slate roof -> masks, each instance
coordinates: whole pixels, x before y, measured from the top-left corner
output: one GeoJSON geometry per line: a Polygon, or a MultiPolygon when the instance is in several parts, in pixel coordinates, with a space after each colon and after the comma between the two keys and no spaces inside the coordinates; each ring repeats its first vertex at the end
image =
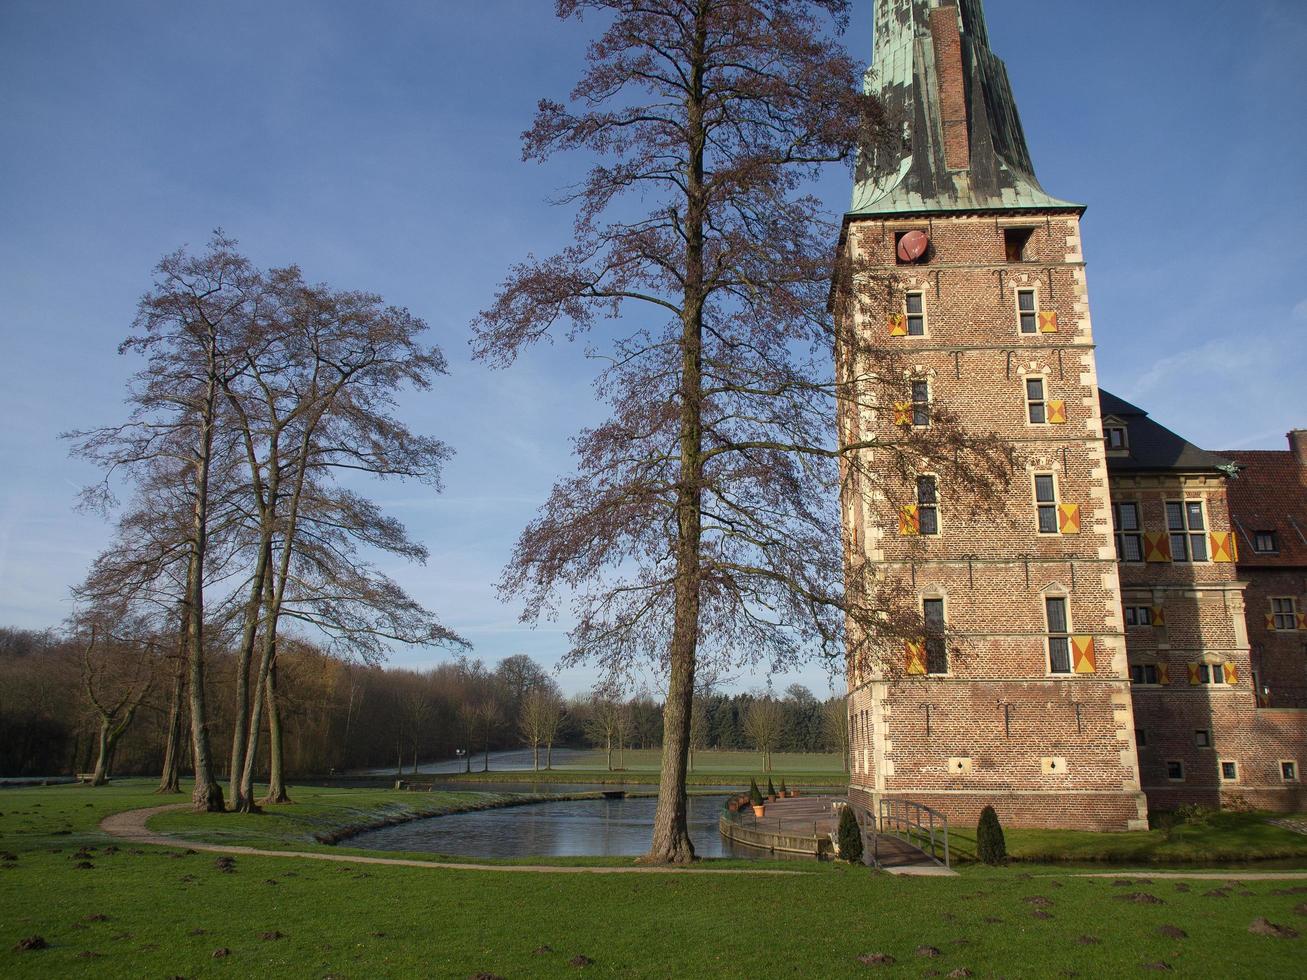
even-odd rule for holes
{"type": "Polygon", "coordinates": [[[1299,462],[1291,451],[1258,451],[1240,450],[1224,453],[1240,466],[1239,477],[1228,484],[1229,503],[1239,536],[1239,564],[1260,567],[1307,567],[1307,466],[1299,462]],[[1271,555],[1254,553],[1252,536],[1259,531],[1275,531],[1279,554],[1271,555]]]}
{"type": "Polygon", "coordinates": [[[1110,473],[1160,472],[1196,472],[1229,471],[1233,460],[1201,449],[1149,417],[1146,411],[1100,388],[1100,405],[1103,418],[1114,417],[1125,423],[1127,430],[1128,454],[1109,453],[1107,460],[1110,473]]]}
{"type": "Polygon", "coordinates": [[[1037,181],[1005,64],[990,51],[982,0],[959,0],[971,163],[968,171],[949,171],[945,159],[935,50],[929,28],[929,9],[944,5],[944,0],[876,0],[874,55],[865,90],[882,98],[891,119],[901,122],[905,138],[867,149],[860,157],[850,216],[1017,210],[1083,210],[1082,206],[1049,196],[1037,181]]]}

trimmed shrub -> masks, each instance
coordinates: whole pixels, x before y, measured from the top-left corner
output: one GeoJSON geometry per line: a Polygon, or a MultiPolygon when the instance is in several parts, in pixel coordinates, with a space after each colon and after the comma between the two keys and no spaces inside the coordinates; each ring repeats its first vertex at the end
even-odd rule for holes
{"type": "Polygon", "coordinates": [[[837,835],[840,857],[850,863],[858,863],[862,861],[863,851],[862,833],[852,806],[844,806],[841,811],[837,835]]]}
{"type": "Polygon", "coordinates": [[[777,796],[777,792],[771,777],[768,778],[767,790],[768,796],[774,798],[777,796]]]}
{"type": "Polygon", "coordinates": [[[780,788],[780,794],[783,798],[788,795],[788,789],[785,781],[783,778],[780,788]]]}
{"type": "Polygon", "coordinates": [[[762,806],[764,802],[762,795],[757,784],[756,779],[751,779],[749,794],[750,803],[754,806],[762,806]]]}
{"type": "Polygon", "coordinates": [[[997,813],[992,806],[986,806],[981,814],[977,830],[977,852],[979,860],[990,865],[998,865],[1006,863],[1007,857],[1005,838],[997,813]]]}

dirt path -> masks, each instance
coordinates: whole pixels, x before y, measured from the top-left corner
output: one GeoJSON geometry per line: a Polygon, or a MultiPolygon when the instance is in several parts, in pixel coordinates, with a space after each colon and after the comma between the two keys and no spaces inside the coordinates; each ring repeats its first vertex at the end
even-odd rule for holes
{"type": "Polygon", "coordinates": [[[1143,870],[1083,873],[1056,875],[1060,877],[1130,879],[1182,879],[1224,881],[1284,881],[1307,880],[1307,871],[1260,872],[1252,871],[1228,871],[1158,872],[1143,870]]]}
{"type": "Polygon", "coordinates": [[[682,874],[788,876],[802,875],[808,872],[766,869],[724,869],[630,866],[599,867],[457,863],[398,858],[374,857],[289,850],[271,850],[245,846],[195,842],[158,833],[147,828],[148,820],[159,813],[184,809],[188,804],[172,804],[122,812],[108,816],[100,824],[100,829],[111,836],[130,843],[186,848],[206,852],[264,857],[279,857],[339,863],[395,866],[463,871],[526,873],[581,874],[682,874]]]}

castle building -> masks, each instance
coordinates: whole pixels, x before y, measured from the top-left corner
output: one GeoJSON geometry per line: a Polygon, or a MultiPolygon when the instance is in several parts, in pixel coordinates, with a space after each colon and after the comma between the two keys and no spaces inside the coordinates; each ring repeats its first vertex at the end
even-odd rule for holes
{"type": "Polygon", "coordinates": [[[931,425],[933,405],[955,414],[970,431],[996,433],[1015,450],[1019,468],[1003,498],[976,520],[929,465],[873,489],[847,479],[843,502],[849,590],[888,580],[913,603],[929,635],[902,643],[901,663],[850,658],[851,798],[873,812],[882,800],[912,800],[973,824],[986,804],[1012,825],[1117,830],[1146,828],[1149,806],[1168,808],[1186,802],[1289,806],[1296,800],[1297,757],[1307,745],[1307,714],[1287,699],[1307,700],[1302,644],[1281,642],[1289,624],[1304,639],[1306,539],[1289,546],[1289,534],[1307,532],[1301,499],[1294,519],[1248,514],[1255,531],[1274,530],[1281,553],[1240,546],[1241,528],[1230,508],[1254,482],[1235,479],[1241,465],[1275,483],[1288,462],[1249,455],[1206,453],[1150,419],[1144,411],[1099,389],[1078,205],[1049,196],[1037,181],[1004,64],[990,50],[981,0],[876,0],[873,88],[905,130],[903,139],[864,153],[840,245],[843,258],[861,271],[856,318],[859,341],[907,366],[912,402],[883,412],[841,406],[840,430],[860,443],[893,442],[903,429],[931,425]],[[1244,610],[1264,607],[1275,636],[1250,641],[1244,610]],[[1246,576],[1249,553],[1268,560],[1264,587],[1246,576]]]}

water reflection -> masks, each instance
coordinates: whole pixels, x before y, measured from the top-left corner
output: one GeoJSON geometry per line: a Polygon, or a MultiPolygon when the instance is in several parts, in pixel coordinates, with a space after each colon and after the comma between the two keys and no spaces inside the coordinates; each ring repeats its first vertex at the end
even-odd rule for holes
{"type": "MultiPolygon", "coordinates": [[[[361,834],[347,841],[346,846],[378,850],[430,852],[458,856],[496,858],[610,856],[638,856],[648,851],[656,802],[652,797],[571,801],[557,801],[424,819],[361,834]]],[[[719,835],[718,816],[726,798],[723,794],[691,797],[689,801],[690,836],[700,857],[739,857],[770,856],[753,850],[735,847],[719,835]]]]}

